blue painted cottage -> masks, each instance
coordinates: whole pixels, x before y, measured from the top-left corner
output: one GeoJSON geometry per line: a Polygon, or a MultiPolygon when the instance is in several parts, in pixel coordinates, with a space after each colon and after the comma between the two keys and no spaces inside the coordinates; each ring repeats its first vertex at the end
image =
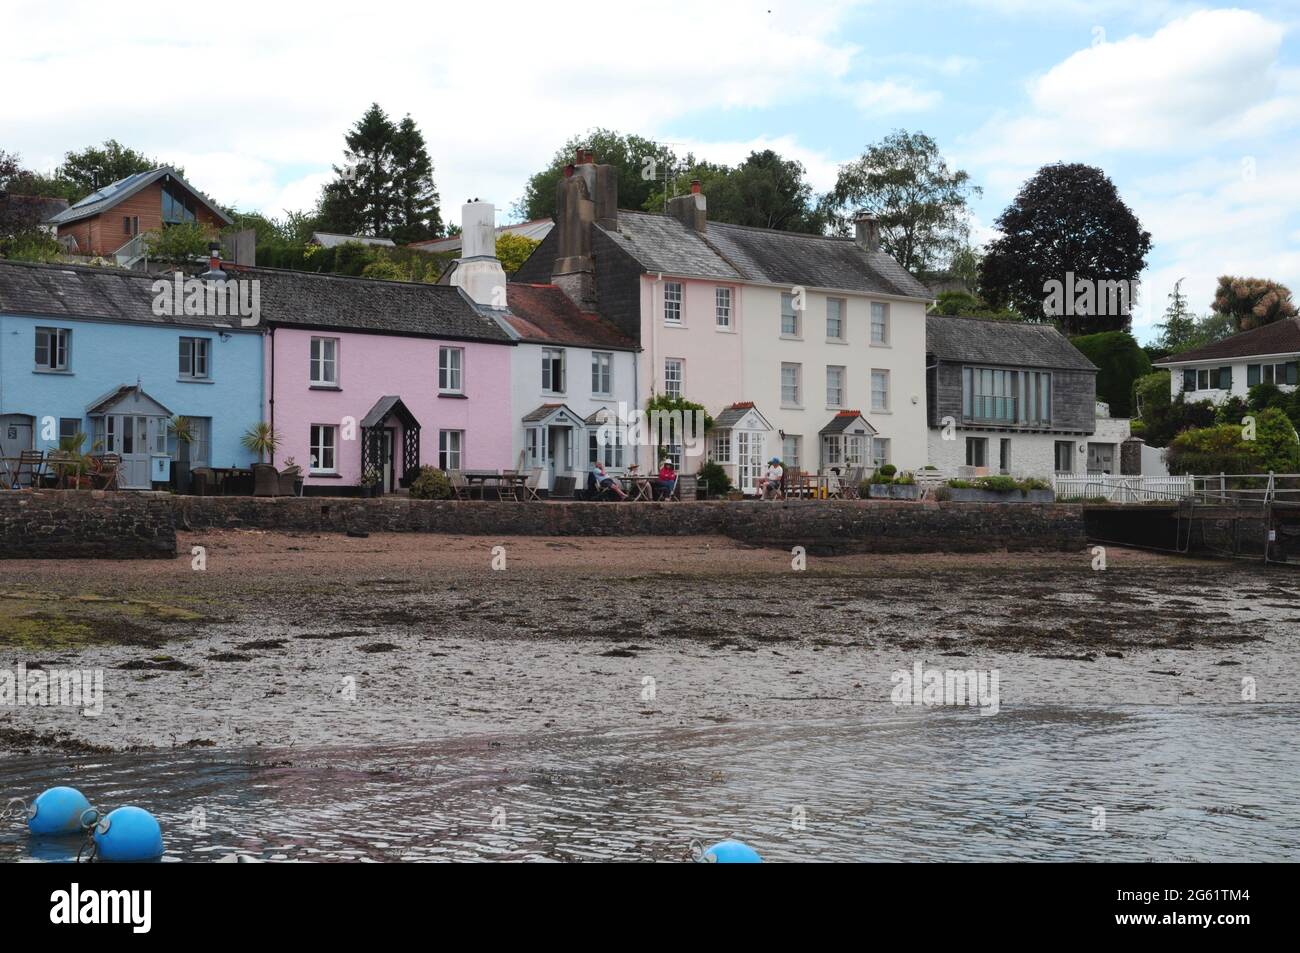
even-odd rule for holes
{"type": "Polygon", "coordinates": [[[261,329],[243,327],[239,318],[159,313],[155,300],[155,276],[117,269],[0,261],[0,457],[13,461],[23,449],[56,449],[60,438],[80,431],[89,438],[83,449],[119,453],[123,459],[123,485],[143,489],[169,479],[169,461],[187,456],[191,466],[248,465],[254,458],[239,442],[243,433],[262,418],[263,396],[261,329]],[[196,439],[187,447],[178,447],[166,424],[173,415],[191,419],[196,439]]]}

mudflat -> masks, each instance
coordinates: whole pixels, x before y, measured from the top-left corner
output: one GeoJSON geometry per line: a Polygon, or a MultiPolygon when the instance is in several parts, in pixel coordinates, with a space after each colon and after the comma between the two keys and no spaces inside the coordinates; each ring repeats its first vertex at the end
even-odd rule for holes
{"type": "Polygon", "coordinates": [[[802,570],[790,551],[747,548],[725,538],[480,538],[420,534],[330,535],[224,531],[182,534],[179,557],[171,561],[0,562],[0,672],[103,669],[103,712],[94,718],[66,706],[0,705],[0,748],[12,751],[410,743],[474,734],[689,728],[745,721],[855,717],[891,704],[892,674],[915,666],[1000,672],[1001,705],[1240,705],[1249,679],[1259,704],[1300,701],[1300,576],[1287,569],[1159,556],[1111,548],[1100,571],[1094,553],[808,557],[802,570]]]}

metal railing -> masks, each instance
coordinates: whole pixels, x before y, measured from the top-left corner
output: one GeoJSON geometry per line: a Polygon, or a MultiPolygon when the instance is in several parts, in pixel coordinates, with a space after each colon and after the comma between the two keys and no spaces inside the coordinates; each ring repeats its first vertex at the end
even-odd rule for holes
{"type": "Polygon", "coordinates": [[[139,262],[147,258],[147,248],[145,243],[146,233],[139,233],[112,253],[118,267],[130,268],[139,262]]]}

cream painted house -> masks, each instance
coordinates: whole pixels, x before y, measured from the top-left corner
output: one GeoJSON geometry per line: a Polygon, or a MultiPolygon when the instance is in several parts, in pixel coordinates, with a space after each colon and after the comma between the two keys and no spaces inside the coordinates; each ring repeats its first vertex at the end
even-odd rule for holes
{"type": "Polygon", "coordinates": [[[614,172],[582,151],[559,184],[557,225],[515,276],[517,282],[551,281],[565,289],[580,307],[596,310],[640,344],[637,375],[639,401],[666,394],[702,404],[715,419],[741,408],[746,423],[727,442],[715,438],[712,451],[672,447],[673,458],[690,473],[711,453],[746,491],[752,491],[759,466],[773,456],[806,471],[845,470],[886,462],[911,470],[926,464],[925,313],[931,292],[880,249],[873,219],[858,221],[855,238],[837,238],[708,222],[706,197],[697,191],[670,201],[666,215],[619,210],[614,172]],[[871,439],[846,439],[841,431],[844,411],[860,412],[871,439]]]}

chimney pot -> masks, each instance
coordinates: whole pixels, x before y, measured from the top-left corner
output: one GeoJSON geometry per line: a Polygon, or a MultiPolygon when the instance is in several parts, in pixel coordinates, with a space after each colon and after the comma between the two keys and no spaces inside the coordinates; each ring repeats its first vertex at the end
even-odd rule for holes
{"type": "Polygon", "coordinates": [[[565,178],[570,178],[574,175],[575,168],[574,164],[567,164],[564,169],[564,174],[565,178]]]}
{"type": "Polygon", "coordinates": [[[691,192],[694,194],[699,194],[701,191],[701,183],[700,179],[696,178],[691,180],[691,192]]]}

